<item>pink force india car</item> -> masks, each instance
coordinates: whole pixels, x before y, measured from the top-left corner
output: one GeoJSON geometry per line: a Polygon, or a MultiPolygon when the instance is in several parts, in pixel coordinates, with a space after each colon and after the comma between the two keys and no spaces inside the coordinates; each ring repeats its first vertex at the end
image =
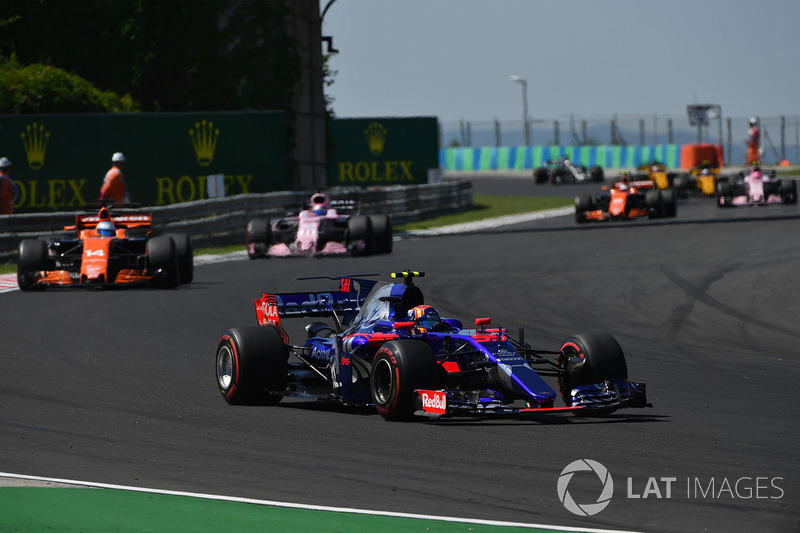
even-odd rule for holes
{"type": "Polygon", "coordinates": [[[250,220],[247,226],[245,238],[248,254],[251,259],[263,257],[314,256],[347,254],[362,255],[388,253],[392,252],[393,232],[389,214],[375,214],[365,215],[359,214],[359,208],[354,201],[330,202],[324,193],[314,193],[311,197],[307,209],[302,209],[297,216],[289,216],[277,219],[257,218],[250,220]]]}
{"type": "Polygon", "coordinates": [[[717,206],[722,207],[765,205],[772,204],[797,204],[797,181],[793,179],[775,179],[776,175],[774,170],[761,170],[757,164],[751,170],[742,172],[733,180],[722,178],[717,182],[716,188],[717,206]]]}

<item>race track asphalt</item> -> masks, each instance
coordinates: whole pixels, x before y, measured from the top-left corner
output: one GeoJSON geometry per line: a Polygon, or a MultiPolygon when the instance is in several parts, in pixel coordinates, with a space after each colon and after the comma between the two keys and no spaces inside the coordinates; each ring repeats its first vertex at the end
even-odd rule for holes
{"type": "MultiPolygon", "coordinates": [[[[800,479],[798,405],[795,395],[799,374],[800,212],[797,205],[721,211],[706,199],[681,202],[676,220],[578,226],[570,216],[477,234],[397,240],[393,254],[363,258],[244,260],[197,266],[193,284],[172,290],[6,292],[0,295],[3,384],[0,388],[0,472],[299,503],[566,526],[651,531],[799,531],[800,479]],[[256,324],[252,300],[265,292],[329,290],[336,284],[328,280],[294,281],[296,277],[378,273],[384,276],[399,269],[420,269],[428,274],[417,283],[442,315],[469,320],[486,315],[515,334],[519,325],[526,325],[526,340],[538,348],[557,349],[565,337],[581,331],[600,330],[615,334],[626,354],[631,379],[645,381],[653,409],[620,411],[603,420],[556,416],[534,420],[389,423],[370,411],[356,411],[303,400],[286,400],[275,408],[227,406],[214,385],[214,351],[219,335],[229,326],[256,324]],[[570,514],[558,499],[557,482],[567,464],[586,457],[605,465],[615,484],[609,507],[589,518],[570,514]]],[[[568,487],[574,500],[593,504],[600,492],[597,478],[577,474],[568,487]]],[[[475,190],[528,190],[520,180],[474,181],[475,190]]],[[[538,193],[574,195],[592,186],[548,187],[530,188],[538,193]]],[[[289,326],[295,340],[302,340],[302,323],[289,326]]]]}

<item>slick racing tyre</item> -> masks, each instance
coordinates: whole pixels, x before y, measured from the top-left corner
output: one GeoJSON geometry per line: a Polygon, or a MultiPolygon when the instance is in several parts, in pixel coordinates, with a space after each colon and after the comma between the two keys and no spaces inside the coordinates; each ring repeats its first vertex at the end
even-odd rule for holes
{"type": "Polygon", "coordinates": [[[373,245],[372,253],[379,254],[391,253],[393,244],[393,231],[391,221],[388,214],[382,214],[378,215],[369,215],[372,228],[373,245]]]}
{"type": "Polygon", "coordinates": [[[543,184],[547,183],[549,178],[549,174],[548,169],[543,167],[535,168],[533,175],[535,184],[543,184]]]}
{"type": "Polygon", "coordinates": [[[415,402],[415,389],[440,389],[443,383],[442,368],[436,361],[433,351],[425,342],[407,339],[386,342],[379,350],[373,360],[370,381],[370,388],[372,399],[378,412],[384,419],[392,421],[411,419],[416,409],[415,402]]]}
{"type": "Polygon", "coordinates": [[[687,176],[683,175],[678,175],[674,177],[673,183],[673,188],[676,192],[677,198],[685,199],[689,197],[689,181],[687,176]]]}
{"type": "Polygon", "coordinates": [[[596,182],[604,182],[604,172],[602,167],[596,165],[596,166],[591,167],[590,173],[591,181],[596,182]]]}
{"type": "Polygon", "coordinates": [[[551,171],[550,180],[552,184],[556,185],[564,183],[568,174],[566,170],[562,168],[556,168],[551,171]]]}
{"type": "Polygon", "coordinates": [[[36,273],[47,270],[47,242],[41,239],[25,239],[20,242],[17,267],[17,277],[18,285],[21,290],[31,290],[37,287],[35,280],[36,273]]]}
{"type": "Polygon", "coordinates": [[[346,234],[346,248],[354,255],[367,255],[371,253],[373,248],[373,230],[371,221],[368,216],[360,215],[353,215],[348,220],[348,226],[346,234]]]}
{"type": "Polygon", "coordinates": [[[649,210],[648,218],[652,219],[664,216],[662,197],[659,190],[653,189],[646,191],[645,198],[646,205],[649,210]]]}
{"type": "Polygon", "coordinates": [[[781,179],[779,182],[781,202],[785,204],[796,204],[798,200],[797,197],[797,180],[793,179],[781,179]]]}
{"type": "Polygon", "coordinates": [[[723,207],[732,206],[732,188],[730,183],[726,181],[721,181],[716,184],[716,195],[717,203],[718,207],[723,207]]]}
{"type": "Polygon", "coordinates": [[[245,242],[248,252],[249,259],[254,259],[266,256],[270,245],[272,244],[270,222],[268,219],[258,218],[249,221],[246,228],[245,242]]]}
{"type": "Polygon", "coordinates": [[[179,269],[175,243],[169,235],[163,235],[150,239],[147,243],[146,252],[149,276],[152,276],[154,285],[160,288],[169,289],[175,288],[179,282],[179,269]]]}
{"type": "MultiPolygon", "coordinates": [[[[571,391],[577,386],[597,384],[609,380],[624,380],[628,378],[627,366],[623,352],[615,338],[609,334],[600,332],[593,332],[573,336],[564,341],[557,361],[559,373],[558,381],[559,391],[565,405],[570,407],[573,403],[571,391]]],[[[588,408],[584,410],[576,411],[576,414],[588,416],[602,416],[615,411],[618,407],[608,408],[588,408]]]]}
{"type": "Polygon", "coordinates": [[[575,203],[575,215],[577,223],[582,223],[586,222],[586,212],[595,209],[594,202],[594,198],[589,195],[582,195],[580,196],[576,196],[574,201],[575,203]]]}
{"type": "Polygon", "coordinates": [[[178,234],[168,234],[174,242],[177,261],[178,265],[179,281],[180,284],[187,284],[193,282],[193,250],[190,236],[187,234],[180,233],[178,234]]]}
{"type": "Polygon", "coordinates": [[[282,398],[285,390],[288,373],[288,351],[277,329],[268,325],[227,329],[219,340],[216,353],[216,377],[219,390],[226,402],[232,405],[276,405],[282,398]]]}
{"type": "Polygon", "coordinates": [[[659,190],[660,202],[662,209],[662,215],[665,217],[675,217],[677,213],[677,199],[674,190],[670,189],[659,190]]]}

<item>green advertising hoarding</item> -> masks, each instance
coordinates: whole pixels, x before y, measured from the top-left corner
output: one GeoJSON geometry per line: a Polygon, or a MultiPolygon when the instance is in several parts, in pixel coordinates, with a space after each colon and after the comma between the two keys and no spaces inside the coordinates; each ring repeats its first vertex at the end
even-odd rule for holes
{"type": "Polygon", "coordinates": [[[332,159],[329,163],[329,182],[331,186],[366,186],[415,184],[428,183],[428,170],[439,166],[439,142],[438,121],[435,117],[387,118],[372,118],[336,119],[331,122],[332,136],[336,145],[332,159]]]}
{"type": "Polygon", "coordinates": [[[111,163],[111,154],[123,151],[127,160],[124,171],[131,201],[145,205],[162,205],[203,199],[209,196],[208,183],[223,183],[225,195],[287,190],[285,115],[282,111],[244,112],[100,114],[72,115],[0,115],[0,155],[12,160],[11,176],[21,189],[14,212],[56,211],[77,209],[98,197],[103,178],[111,163]]]}

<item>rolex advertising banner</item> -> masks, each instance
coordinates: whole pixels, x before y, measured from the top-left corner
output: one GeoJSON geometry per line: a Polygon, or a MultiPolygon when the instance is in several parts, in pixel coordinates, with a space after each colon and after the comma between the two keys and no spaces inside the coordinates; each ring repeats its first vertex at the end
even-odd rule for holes
{"type": "Polygon", "coordinates": [[[214,196],[287,190],[285,116],[283,112],[249,112],[242,112],[101,114],[73,115],[0,115],[0,156],[8,157],[13,164],[10,175],[20,189],[14,212],[75,210],[98,198],[104,176],[111,165],[111,157],[114,152],[122,152],[126,159],[124,175],[131,202],[147,205],[161,205],[198,200],[214,196]]]}
{"type": "Polygon", "coordinates": [[[427,183],[428,170],[439,166],[439,142],[438,121],[437,117],[413,117],[409,118],[378,118],[334,119],[330,125],[332,136],[336,145],[332,159],[329,163],[329,181],[331,186],[367,186],[417,184],[427,183]]]}

